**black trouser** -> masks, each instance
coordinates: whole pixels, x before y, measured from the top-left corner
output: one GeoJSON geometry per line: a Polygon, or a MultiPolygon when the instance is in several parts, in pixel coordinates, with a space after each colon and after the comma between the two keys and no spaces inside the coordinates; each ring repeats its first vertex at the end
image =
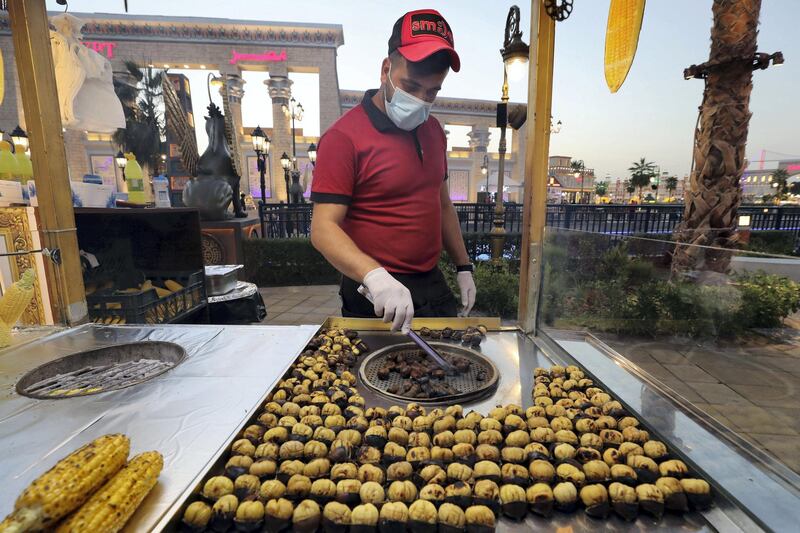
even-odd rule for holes
{"type": "MultiPolygon", "coordinates": [[[[427,272],[411,274],[399,274],[395,273],[391,275],[410,290],[415,312],[415,317],[456,317],[458,312],[458,303],[439,268],[437,267],[427,272]]],[[[340,294],[342,301],[342,316],[346,317],[367,318],[375,318],[374,305],[357,291],[359,283],[343,275],[340,290],[340,294]]]]}

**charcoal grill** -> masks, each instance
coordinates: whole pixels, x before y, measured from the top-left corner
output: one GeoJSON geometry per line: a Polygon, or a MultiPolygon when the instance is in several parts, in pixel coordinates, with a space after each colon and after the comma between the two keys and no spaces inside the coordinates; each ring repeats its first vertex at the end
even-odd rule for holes
{"type": "Polygon", "coordinates": [[[125,388],[144,382],[168,371],[186,358],[186,351],[177,344],[159,341],[146,341],[109,346],[71,354],[40,366],[26,373],[16,385],[17,392],[22,395],[39,399],[60,399],[91,395],[125,388]]]}
{"type": "Polygon", "coordinates": [[[390,393],[387,389],[404,381],[396,372],[392,372],[387,380],[380,379],[377,373],[387,359],[398,354],[409,355],[420,353],[420,348],[413,343],[405,343],[388,346],[378,350],[365,358],[359,369],[359,381],[376,393],[396,401],[429,404],[466,403],[479,400],[490,395],[496,390],[499,380],[499,371],[492,361],[475,350],[453,344],[438,342],[428,342],[442,355],[465,356],[471,363],[469,372],[454,376],[448,376],[444,379],[459,392],[459,394],[430,398],[420,398],[390,393]],[[484,373],[486,379],[478,380],[479,373],[484,373]]]}

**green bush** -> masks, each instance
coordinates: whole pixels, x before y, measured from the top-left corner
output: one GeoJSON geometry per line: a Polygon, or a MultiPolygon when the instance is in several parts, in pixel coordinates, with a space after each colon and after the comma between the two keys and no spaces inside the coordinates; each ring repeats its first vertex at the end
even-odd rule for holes
{"type": "MultiPolygon", "coordinates": [[[[517,314],[519,283],[519,272],[512,261],[504,261],[500,266],[496,266],[487,261],[475,262],[475,271],[473,275],[477,291],[474,310],[488,316],[499,316],[503,318],[515,318],[517,314]]],[[[458,296],[459,290],[454,270],[450,262],[444,254],[439,266],[453,293],[458,296]]]]}
{"type": "Polygon", "coordinates": [[[795,236],[793,232],[787,231],[755,231],[750,233],[749,244],[744,248],[749,251],[779,255],[797,255],[795,252],[795,236]]]}
{"type": "Polygon", "coordinates": [[[594,258],[593,265],[586,264],[586,269],[594,271],[590,278],[578,277],[553,265],[545,264],[541,317],[547,325],[564,326],[576,325],[596,330],[638,335],[676,334],[695,336],[731,336],[753,328],[780,326],[784,318],[800,309],[800,285],[787,278],[760,272],[734,275],[727,283],[712,285],[688,281],[661,279],[651,263],[632,256],[626,244],[621,244],[594,258]]]}
{"type": "Polygon", "coordinates": [[[792,281],[785,277],[758,272],[759,273],[744,273],[737,276],[737,284],[742,297],[742,303],[739,310],[739,319],[750,327],[771,328],[780,326],[784,317],[800,310],[800,284],[792,281]]]}
{"type": "Polygon", "coordinates": [[[312,245],[308,238],[289,238],[287,239],[248,239],[243,242],[244,248],[245,276],[247,280],[261,287],[272,286],[339,284],[341,276],[312,245]]]}

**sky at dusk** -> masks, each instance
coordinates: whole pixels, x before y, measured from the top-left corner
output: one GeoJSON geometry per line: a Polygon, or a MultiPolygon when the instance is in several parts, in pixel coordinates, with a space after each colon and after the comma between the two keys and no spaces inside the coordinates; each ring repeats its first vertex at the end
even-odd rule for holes
{"type": "MultiPolygon", "coordinates": [[[[636,59],[626,82],[617,94],[610,94],[603,78],[603,48],[609,0],[575,0],[574,14],[566,21],[557,24],[553,116],[564,123],[560,133],[551,137],[551,154],[580,158],[601,177],[624,177],[631,161],[643,157],[655,162],[665,171],[682,176],[690,169],[692,136],[702,92],[701,80],[684,81],[682,74],[684,67],[707,60],[712,0],[650,0],[647,5],[636,59]]],[[[394,22],[404,11],[426,7],[439,9],[451,25],[462,64],[461,72],[448,75],[441,96],[499,100],[502,77],[501,48],[505,19],[511,2],[488,0],[437,0],[400,2],[388,0],[298,0],[291,2],[229,0],[222,2],[207,0],[128,0],[130,14],[214,17],[275,21],[331,23],[343,24],[345,43],[338,51],[338,71],[340,88],[361,90],[378,86],[379,65],[386,53],[386,42],[394,22]]],[[[786,65],[755,73],[747,156],[754,161],[766,149],[767,169],[771,159],[800,157],[800,106],[797,96],[800,85],[800,41],[795,34],[800,12],[799,0],[763,0],[758,49],[765,52],[784,51],[786,65]]],[[[249,79],[244,102],[244,123],[270,126],[268,98],[258,79],[249,79]]],[[[315,97],[314,82],[297,77],[294,93],[307,109],[306,133],[318,134],[318,108],[311,102],[315,97]]],[[[123,13],[123,0],[71,0],[68,5],[73,12],[123,13]]],[[[525,41],[530,41],[530,2],[519,2],[525,41]]],[[[527,84],[526,80],[511,85],[511,101],[524,101],[527,84]]],[[[48,10],[62,10],[53,0],[47,0],[48,10]]]]}

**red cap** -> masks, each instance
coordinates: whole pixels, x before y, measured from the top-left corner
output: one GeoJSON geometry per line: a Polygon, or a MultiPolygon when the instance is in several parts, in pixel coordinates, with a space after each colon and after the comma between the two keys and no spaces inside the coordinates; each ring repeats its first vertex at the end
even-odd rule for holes
{"type": "Polygon", "coordinates": [[[460,59],[454,48],[453,34],[448,23],[438,11],[430,9],[423,9],[409,12],[396,21],[389,41],[389,54],[396,50],[409,61],[418,62],[441,50],[446,50],[450,57],[451,69],[457,73],[460,69],[460,59]]]}

